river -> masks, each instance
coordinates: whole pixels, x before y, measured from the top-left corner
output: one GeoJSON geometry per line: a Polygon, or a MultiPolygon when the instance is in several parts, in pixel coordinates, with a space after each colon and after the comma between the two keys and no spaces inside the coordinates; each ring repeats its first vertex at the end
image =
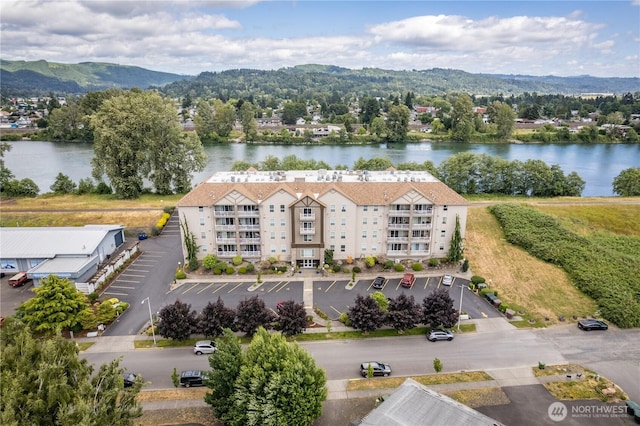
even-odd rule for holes
{"type": "MultiPolygon", "coordinates": [[[[439,142],[421,142],[406,144],[346,145],[270,145],[248,144],[218,144],[205,146],[208,162],[203,172],[194,174],[192,182],[196,184],[215,172],[229,170],[234,161],[242,160],[252,163],[260,162],[270,155],[281,158],[287,155],[295,155],[300,158],[326,162],[333,167],[340,165],[351,167],[361,157],[368,159],[376,157],[389,158],[393,164],[413,161],[421,163],[430,159],[436,166],[453,154],[465,151],[501,157],[510,161],[534,159],[542,160],[550,165],[558,164],[566,174],[576,171],[586,183],[582,196],[612,196],[612,179],[625,169],[640,166],[640,144],[470,144],[439,142]]],[[[38,185],[41,193],[48,192],[58,173],[66,174],[76,183],[83,178],[91,177],[92,145],[87,144],[39,141],[10,142],[12,149],[5,154],[5,164],[18,179],[30,178],[38,185]]]]}

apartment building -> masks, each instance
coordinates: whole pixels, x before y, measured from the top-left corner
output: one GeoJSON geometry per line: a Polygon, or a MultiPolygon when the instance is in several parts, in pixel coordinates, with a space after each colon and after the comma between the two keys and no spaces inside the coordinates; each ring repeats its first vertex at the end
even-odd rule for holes
{"type": "MultiPolygon", "coordinates": [[[[428,173],[421,171],[360,171],[332,170],[264,172],[250,169],[244,172],[218,172],[197,186],[180,200],[177,206],[181,223],[185,223],[199,245],[199,260],[211,253],[226,261],[239,254],[246,260],[255,262],[272,258],[304,268],[315,268],[323,262],[325,249],[333,249],[335,260],[355,259],[372,256],[395,260],[422,260],[446,257],[458,217],[464,239],[468,203],[464,198],[428,173]]],[[[186,259],[186,247],[182,244],[186,259]]]]}

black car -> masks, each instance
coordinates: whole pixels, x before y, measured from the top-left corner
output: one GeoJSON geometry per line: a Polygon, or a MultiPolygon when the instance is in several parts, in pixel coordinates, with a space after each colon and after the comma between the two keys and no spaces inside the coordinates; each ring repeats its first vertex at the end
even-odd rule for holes
{"type": "Polygon", "coordinates": [[[203,373],[199,370],[188,370],[186,371],[182,371],[180,375],[180,382],[181,386],[187,387],[196,386],[202,386],[204,377],[203,373]]]}
{"type": "Polygon", "coordinates": [[[593,319],[583,319],[585,320],[580,320],[577,325],[577,327],[586,331],[595,330],[606,330],[608,329],[608,325],[604,322],[599,320],[593,319]]]}
{"type": "Polygon", "coordinates": [[[376,362],[373,361],[369,362],[365,362],[360,365],[360,372],[363,377],[367,377],[370,365],[372,369],[373,376],[383,376],[385,377],[391,375],[391,368],[389,364],[385,364],[381,362],[376,362]]]}
{"type": "Polygon", "coordinates": [[[133,386],[137,380],[143,381],[142,376],[140,376],[136,374],[128,372],[127,372],[120,374],[123,378],[124,382],[124,386],[125,388],[133,386]]]}
{"type": "Polygon", "coordinates": [[[378,278],[377,276],[373,282],[372,287],[375,289],[382,289],[384,286],[385,281],[386,281],[384,277],[379,276],[378,278]]]}

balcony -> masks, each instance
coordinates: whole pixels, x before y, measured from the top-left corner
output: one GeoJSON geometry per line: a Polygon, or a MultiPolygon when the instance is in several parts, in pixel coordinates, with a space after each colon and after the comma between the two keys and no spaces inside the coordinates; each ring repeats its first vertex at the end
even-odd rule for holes
{"type": "Polygon", "coordinates": [[[307,214],[301,213],[300,215],[300,219],[301,221],[306,220],[315,220],[315,214],[313,213],[307,214]]]}
{"type": "Polygon", "coordinates": [[[222,211],[214,210],[214,217],[231,217],[235,216],[235,211],[222,211]]]}
{"type": "Polygon", "coordinates": [[[411,211],[409,210],[389,210],[389,216],[400,216],[407,217],[411,215],[411,211]]]}
{"type": "Polygon", "coordinates": [[[224,257],[233,257],[238,255],[238,252],[236,251],[218,251],[217,253],[217,257],[221,258],[224,257]]]}
{"type": "Polygon", "coordinates": [[[408,236],[403,236],[405,237],[387,237],[387,241],[390,242],[408,242],[409,240],[408,236]]]}
{"type": "Polygon", "coordinates": [[[238,239],[234,238],[216,238],[216,244],[223,244],[236,243],[238,239]]]}
{"type": "Polygon", "coordinates": [[[241,254],[243,257],[248,258],[260,258],[261,256],[261,251],[242,251],[241,254]]]}
{"type": "Polygon", "coordinates": [[[303,235],[315,235],[316,231],[316,229],[314,228],[307,228],[301,227],[300,230],[300,234],[303,235]]]}
{"type": "Polygon", "coordinates": [[[224,224],[216,224],[215,227],[216,230],[230,230],[232,231],[236,230],[236,225],[230,224],[232,225],[224,224]]]}
{"type": "Polygon", "coordinates": [[[431,223],[414,223],[411,225],[411,229],[431,229],[432,225],[431,223]]]}
{"type": "Polygon", "coordinates": [[[239,211],[238,212],[238,216],[241,217],[259,217],[260,213],[259,210],[249,210],[245,211],[241,210],[239,211]]]}
{"type": "Polygon", "coordinates": [[[403,224],[393,223],[389,223],[388,225],[388,229],[399,230],[408,230],[410,226],[409,224],[403,224]]]}
{"type": "Polygon", "coordinates": [[[260,229],[260,225],[258,224],[254,224],[256,225],[238,225],[238,229],[241,231],[259,231],[260,229]]]}
{"type": "Polygon", "coordinates": [[[428,209],[426,210],[413,210],[413,215],[416,216],[431,216],[433,213],[432,209],[428,209]]]}
{"type": "Polygon", "coordinates": [[[389,256],[404,256],[408,255],[408,250],[387,250],[386,255],[389,256]]]}
{"type": "Polygon", "coordinates": [[[240,238],[239,241],[241,243],[260,243],[261,239],[259,238],[240,238]]]}
{"type": "Polygon", "coordinates": [[[431,240],[429,236],[420,236],[416,237],[411,237],[411,241],[415,243],[422,242],[428,242],[431,240]]]}
{"type": "Polygon", "coordinates": [[[421,256],[425,256],[430,254],[430,250],[426,249],[427,250],[412,250],[410,251],[410,255],[421,256]]]}

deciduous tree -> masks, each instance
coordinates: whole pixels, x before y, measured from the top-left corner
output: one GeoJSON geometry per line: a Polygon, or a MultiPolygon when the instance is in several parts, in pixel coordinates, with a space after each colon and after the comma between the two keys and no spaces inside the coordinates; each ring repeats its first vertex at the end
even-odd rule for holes
{"type": "Polygon", "coordinates": [[[636,168],[629,168],[621,171],[613,180],[613,193],[617,195],[625,197],[640,196],[640,167],[636,168]]]}
{"type": "Polygon", "coordinates": [[[220,336],[225,328],[230,328],[233,326],[235,318],[235,312],[233,309],[225,307],[224,303],[221,297],[218,297],[217,302],[209,302],[203,309],[199,318],[199,327],[202,334],[209,337],[216,337],[220,336]]]}
{"type": "Polygon", "coordinates": [[[180,341],[188,339],[193,332],[197,331],[198,327],[197,315],[195,310],[191,310],[191,305],[182,302],[178,299],[173,304],[163,307],[159,312],[158,334],[164,337],[180,341]]]}
{"type": "Polygon", "coordinates": [[[192,171],[202,171],[205,165],[206,156],[198,138],[193,132],[185,134],[179,122],[174,103],[154,92],[143,92],[136,90],[105,100],[98,111],[91,116],[91,124],[94,130],[94,146],[95,156],[92,160],[94,178],[100,180],[103,175],[107,176],[116,194],[122,198],[136,198],[142,193],[144,179],[150,179],[156,192],[163,194],[188,189],[192,171]]]}
{"type": "Polygon", "coordinates": [[[72,328],[80,325],[84,310],[90,309],[87,297],[75,288],[67,278],[60,278],[56,275],[51,275],[41,280],[41,285],[33,290],[36,296],[22,303],[17,310],[18,316],[35,331],[49,333],[72,328]]]}
{"type": "Polygon", "coordinates": [[[467,142],[471,139],[475,126],[474,124],[473,103],[470,97],[466,93],[459,96],[454,105],[452,115],[452,138],[454,141],[467,142]]]}
{"type": "Polygon", "coordinates": [[[322,413],[322,404],[327,397],[326,378],[324,370],[316,366],[315,361],[307,352],[295,343],[288,343],[280,333],[272,334],[260,327],[245,352],[240,373],[235,383],[233,418],[228,423],[235,426],[254,425],[311,425],[322,413]]]}
{"type": "Polygon", "coordinates": [[[347,314],[349,320],[353,328],[361,330],[365,333],[378,329],[384,322],[385,315],[376,301],[371,297],[358,294],[355,299],[353,306],[349,307],[347,314]]]}
{"type": "Polygon", "coordinates": [[[60,172],[56,177],[55,181],[50,187],[51,191],[55,194],[69,194],[74,192],[77,186],[69,177],[60,172]]]}
{"type": "Polygon", "coordinates": [[[386,322],[399,332],[413,328],[422,321],[422,311],[419,305],[415,303],[415,300],[413,295],[408,296],[402,292],[399,296],[389,301],[388,309],[386,315],[386,322]]]}
{"type": "Polygon", "coordinates": [[[271,310],[267,309],[263,300],[256,296],[245,299],[239,302],[236,311],[236,328],[241,331],[250,336],[254,334],[258,327],[267,326],[274,321],[276,316],[271,310]]]}
{"type": "Polygon", "coordinates": [[[306,328],[306,312],[303,303],[297,303],[291,299],[278,304],[277,312],[278,314],[278,328],[284,335],[291,336],[301,334],[306,328]]]}
{"type": "Polygon", "coordinates": [[[226,423],[228,423],[233,420],[233,415],[235,383],[240,373],[240,369],[242,365],[243,356],[240,342],[231,329],[228,328],[224,330],[222,338],[216,339],[217,349],[209,358],[209,364],[212,370],[207,373],[207,377],[203,383],[213,391],[205,393],[205,402],[211,405],[216,418],[226,423]]]}
{"type": "Polygon", "coordinates": [[[387,139],[392,142],[401,142],[405,141],[409,126],[410,112],[409,108],[405,105],[394,105],[388,110],[386,126],[387,132],[387,139]]]}
{"type": "Polygon", "coordinates": [[[453,301],[449,295],[448,291],[444,289],[436,289],[431,294],[424,298],[422,306],[423,310],[423,322],[425,325],[429,325],[433,328],[442,327],[449,328],[454,326],[458,318],[458,312],[453,306],[453,301]]]}

